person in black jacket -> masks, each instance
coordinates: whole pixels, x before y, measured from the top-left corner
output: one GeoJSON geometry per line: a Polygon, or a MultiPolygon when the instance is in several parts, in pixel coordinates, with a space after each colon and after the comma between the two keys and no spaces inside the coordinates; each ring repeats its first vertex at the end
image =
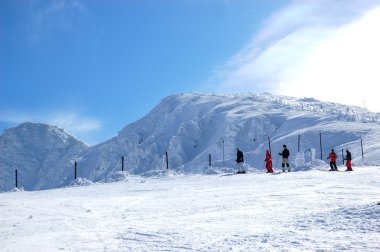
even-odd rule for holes
{"type": "Polygon", "coordinates": [[[245,173],[243,165],[244,163],[244,156],[242,151],[238,148],[237,149],[237,156],[236,160],[238,168],[238,172],[236,173],[245,173]]]}
{"type": "Polygon", "coordinates": [[[347,167],[346,171],[353,171],[352,169],[351,158],[352,160],[351,153],[347,148],[346,150],[346,158],[345,156],[346,163],[346,167],[347,167]]]}
{"type": "Polygon", "coordinates": [[[283,145],[283,151],[280,153],[278,154],[282,156],[282,171],[285,172],[285,165],[287,166],[288,170],[289,173],[291,171],[288,158],[289,158],[290,154],[289,150],[288,150],[286,145],[283,145]]]}

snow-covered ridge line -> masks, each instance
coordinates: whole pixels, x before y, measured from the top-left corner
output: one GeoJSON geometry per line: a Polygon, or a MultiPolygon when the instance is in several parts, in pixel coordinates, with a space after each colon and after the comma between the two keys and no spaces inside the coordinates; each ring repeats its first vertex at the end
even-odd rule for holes
{"type": "MultiPolygon", "coordinates": [[[[249,93],[237,93],[231,94],[215,93],[211,93],[191,92],[195,94],[202,96],[219,97],[223,97],[229,99],[244,98],[249,99],[253,101],[262,102],[270,104],[276,104],[281,105],[285,108],[296,110],[310,111],[327,113],[335,115],[339,115],[349,121],[371,122],[380,123],[380,112],[375,112],[369,111],[368,109],[355,106],[341,104],[337,103],[321,101],[311,98],[307,97],[301,98],[289,97],[291,96],[274,95],[267,93],[260,93],[262,94],[247,92],[249,93]]],[[[182,93],[179,95],[184,95],[187,93],[182,93]]]]}
{"type": "MultiPolygon", "coordinates": [[[[185,93],[166,97],[143,118],[123,128],[117,136],[95,146],[87,146],[76,138],[57,128],[49,125],[28,123],[7,130],[0,138],[0,191],[10,191],[14,186],[15,169],[19,169],[20,185],[27,190],[39,190],[66,186],[72,184],[74,177],[74,161],[78,162],[78,176],[93,182],[105,181],[121,169],[121,158],[124,157],[125,171],[130,174],[152,176],[165,173],[166,169],[165,153],[168,152],[169,170],[186,174],[218,172],[236,169],[236,146],[244,152],[247,169],[253,171],[262,170],[269,136],[273,153],[280,151],[283,144],[287,144],[291,152],[290,161],[294,167],[297,149],[303,152],[312,148],[327,155],[332,148],[339,150],[349,148],[353,156],[353,165],[380,165],[380,130],[379,123],[375,121],[358,120],[345,114],[347,106],[317,101],[311,98],[298,99],[267,94],[238,94],[226,95],[185,93]],[[212,172],[209,167],[208,160],[210,154],[212,158],[212,172]],[[365,157],[361,157],[361,141],[362,139],[365,157]],[[323,148],[319,151],[321,135],[323,140],[323,148]],[[297,141],[300,135],[301,143],[299,147],[297,141]]],[[[312,169],[309,164],[302,167],[295,167],[295,171],[312,169]]],[[[328,166],[325,155],[319,166],[328,166]]],[[[367,112],[363,109],[357,108],[361,116],[367,112]]],[[[306,163],[311,162],[311,157],[305,156],[306,163]]],[[[277,155],[273,154],[273,161],[277,160],[277,155]]]]}
{"type": "MultiPolygon", "coordinates": [[[[67,131],[63,128],[59,127],[55,125],[49,125],[42,123],[29,122],[25,122],[21,124],[19,124],[23,126],[23,128],[34,127],[39,127],[43,128],[46,127],[46,131],[47,130],[53,134],[55,134],[62,139],[63,139],[63,141],[67,143],[67,140],[70,138],[82,143],[84,145],[88,147],[89,147],[89,145],[85,143],[80,139],[74,135],[73,135],[67,131]]],[[[8,132],[10,132],[14,129],[12,128],[8,129],[5,129],[3,135],[4,135],[8,132]]],[[[14,133],[9,133],[12,134],[14,133]]]]}

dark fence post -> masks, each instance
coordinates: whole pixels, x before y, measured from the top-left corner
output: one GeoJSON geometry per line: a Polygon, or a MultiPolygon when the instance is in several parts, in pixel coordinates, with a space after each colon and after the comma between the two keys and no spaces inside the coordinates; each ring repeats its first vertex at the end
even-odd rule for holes
{"type": "MultiPolygon", "coordinates": [[[[271,148],[271,144],[270,137],[268,136],[269,150],[270,155],[272,156],[271,148]]],[[[271,159],[271,161],[271,167],[273,164],[271,159]]]]}
{"type": "Polygon", "coordinates": [[[298,152],[300,152],[300,133],[298,136],[298,152]]]}
{"type": "Polygon", "coordinates": [[[166,154],[166,168],[168,169],[169,168],[168,163],[168,153],[167,150],[165,156],[166,154]]]}
{"type": "Polygon", "coordinates": [[[122,171],[124,171],[124,156],[122,156],[122,171]]]}
{"type": "Polygon", "coordinates": [[[211,167],[211,154],[209,154],[209,167],[211,167]]]}
{"type": "Polygon", "coordinates": [[[361,146],[362,158],[362,162],[364,162],[364,155],[363,144],[362,137],[360,137],[361,142],[361,146]]]}
{"type": "Polygon", "coordinates": [[[269,151],[271,154],[271,143],[269,135],[268,137],[269,151]]]}
{"type": "Polygon", "coordinates": [[[77,178],[77,162],[76,160],[74,164],[75,174],[75,181],[77,178]]]}
{"type": "Polygon", "coordinates": [[[323,159],[322,146],[322,135],[320,132],[320,155],[322,161],[323,159]]]}
{"type": "Polygon", "coordinates": [[[18,171],[16,168],[15,173],[15,183],[17,189],[18,187],[18,171]]]}

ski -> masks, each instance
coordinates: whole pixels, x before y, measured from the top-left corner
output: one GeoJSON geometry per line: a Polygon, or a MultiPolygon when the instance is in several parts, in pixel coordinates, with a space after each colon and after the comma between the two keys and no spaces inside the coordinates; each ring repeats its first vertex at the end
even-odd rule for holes
{"type": "Polygon", "coordinates": [[[321,169],[317,169],[318,171],[331,172],[347,172],[344,170],[329,170],[321,169]]]}
{"type": "Polygon", "coordinates": [[[285,172],[272,172],[274,173],[269,173],[273,175],[278,175],[283,173],[285,172]]]}

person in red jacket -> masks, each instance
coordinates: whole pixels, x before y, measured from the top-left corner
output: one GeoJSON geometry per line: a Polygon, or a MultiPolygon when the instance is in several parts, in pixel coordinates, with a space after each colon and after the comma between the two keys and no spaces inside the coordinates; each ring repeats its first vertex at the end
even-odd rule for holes
{"type": "Polygon", "coordinates": [[[266,163],[267,173],[273,173],[272,164],[272,160],[271,155],[269,151],[270,150],[266,150],[266,160],[265,158],[266,163]]]}
{"type": "Polygon", "coordinates": [[[352,156],[351,158],[351,153],[347,148],[346,150],[346,158],[345,156],[346,163],[346,167],[347,167],[346,171],[353,171],[352,168],[351,162],[352,156]]]}
{"type": "Polygon", "coordinates": [[[329,153],[329,157],[326,159],[330,159],[330,169],[331,167],[330,171],[338,171],[336,163],[337,157],[336,152],[335,154],[334,149],[332,149],[330,155],[329,153]]]}

